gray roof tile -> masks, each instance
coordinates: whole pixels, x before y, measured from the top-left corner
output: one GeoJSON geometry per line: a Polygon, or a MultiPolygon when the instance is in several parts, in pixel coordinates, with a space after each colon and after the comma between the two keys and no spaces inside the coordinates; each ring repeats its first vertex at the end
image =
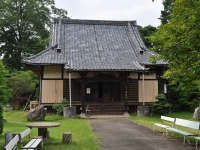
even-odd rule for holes
{"type": "MultiPolygon", "coordinates": [[[[137,28],[136,21],[109,21],[87,20],[76,20],[58,19],[54,19],[52,25],[50,41],[50,48],[41,52],[34,56],[23,59],[23,63],[28,64],[52,65],[53,64],[64,64],[66,70],[70,65],[70,69],[77,71],[90,70],[94,70],[98,71],[105,70],[121,70],[126,71],[141,70],[145,69],[140,65],[147,65],[151,64],[148,60],[149,56],[155,55],[156,53],[149,51],[144,44],[140,36],[139,32],[137,28]],[[57,52],[57,48],[61,48],[61,52],[57,52]],[[140,51],[143,51],[143,54],[140,54],[140,51]]],[[[157,65],[166,65],[166,62],[161,60],[157,62],[157,65]]]]}

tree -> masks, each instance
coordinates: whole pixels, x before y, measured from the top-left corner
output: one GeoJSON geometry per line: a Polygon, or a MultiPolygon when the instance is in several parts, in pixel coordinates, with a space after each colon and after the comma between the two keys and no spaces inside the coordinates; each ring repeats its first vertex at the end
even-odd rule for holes
{"type": "Polygon", "coordinates": [[[170,109],[170,104],[167,102],[166,95],[162,93],[160,94],[159,94],[154,98],[158,100],[156,101],[155,102],[152,106],[152,111],[153,115],[163,115],[168,114],[170,109]]]}
{"type": "Polygon", "coordinates": [[[149,37],[158,30],[157,29],[157,28],[150,25],[144,27],[138,26],[138,28],[139,30],[142,38],[146,46],[150,49],[154,48],[153,47],[152,43],[151,42],[149,37]]]}
{"type": "Polygon", "coordinates": [[[11,91],[8,87],[7,85],[7,81],[6,76],[8,75],[8,71],[4,68],[2,61],[0,59],[0,106],[7,104],[8,101],[11,96],[11,91]]]}
{"type": "Polygon", "coordinates": [[[162,24],[167,24],[168,23],[170,19],[170,15],[172,11],[171,8],[171,7],[173,4],[175,0],[163,0],[162,5],[163,3],[164,8],[165,9],[161,11],[161,15],[159,19],[160,19],[162,24]]]}
{"type": "Polygon", "coordinates": [[[20,70],[21,68],[21,59],[44,50],[47,45],[47,40],[49,36],[49,31],[48,31],[50,23],[51,16],[56,17],[60,17],[67,18],[67,10],[59,9],[54,6],[54,0],[0,0],[0,55],[3,55],[3,61],[6,66],[11,70],[15,69],[20,70]]]}
{"type": "MultiPolygon", "coordinates": [[[[8,85],[12,90],[12,97],[15,98],[24,97],[28,97],[30,95],[34,88],[36,83],[38,83],[38,79],[37,75],[32,72],[33,71],[27,70],[29,71],[16,71],[12,73],[10,78],[8,80],[8,85]]],[[[35,98],[37,98],[36,96],[35,98]]]]}
{"type": "Polygon", "coordinates": [[[9,88],[7,88],[7,81],[5,77],[8,73],[8,72],[4,67],[1,60],[0,61],[0,134],[2,134],[3,130],[3,105],[7,104],[8,101],[11,96],[10,92],[11,94],[11,92],[9,88]]]}
{"type": "MultiPolygon", "coordinates": [[[[160,51],[161,56],[157,59],[161,58],[168,61],[168,70],[164,73],[164,78],[168,79],[171,85],[178,85],[182,92],[185,91],[192,93],[199,93],[200,86],[200,45],[199,36],[200,38],[200,17],[199,19],[200,13],[200,1],[194,0],[183,0],[181,1],[175,1],[171,7],[172,11],[169,22],[166,24],[162,24],[159,28],[157,32],[151,37],[152,41],[160,51]]],[[[197,98],[200,94],[196,94],[197,98]]],[[[190,99],[186,101],[191,101],[190,99]]],[[[199,105],[199,102],[196,104],[199,105]]]]}

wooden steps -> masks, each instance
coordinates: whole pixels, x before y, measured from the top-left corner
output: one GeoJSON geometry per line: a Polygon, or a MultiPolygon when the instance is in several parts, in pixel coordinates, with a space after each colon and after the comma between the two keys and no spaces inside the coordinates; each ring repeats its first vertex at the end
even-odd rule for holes
{"type": "Polygon", "coordinates": [[[120,115],[124,114],[124,110],[123,103],[87,103],[86,106],[89,105],[90,115],[120,115]]]}

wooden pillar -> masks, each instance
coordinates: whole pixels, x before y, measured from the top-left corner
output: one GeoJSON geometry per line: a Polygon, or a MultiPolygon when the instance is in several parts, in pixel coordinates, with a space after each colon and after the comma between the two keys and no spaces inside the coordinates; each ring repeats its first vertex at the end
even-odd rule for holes
{"type": "Polygon", "coordinates": [[[125,87],[124,85],[125,89],[125,99],[124,104],[125,108],[125,112],[129,112],[127,110],[128,105],[127,102],[127,82],[125,80],[125,87]]]}
{"type": "Polygon", "coordinates": [[[85,83],[86,82],[82,81],[82,112],[85,113],[85,83]]]}

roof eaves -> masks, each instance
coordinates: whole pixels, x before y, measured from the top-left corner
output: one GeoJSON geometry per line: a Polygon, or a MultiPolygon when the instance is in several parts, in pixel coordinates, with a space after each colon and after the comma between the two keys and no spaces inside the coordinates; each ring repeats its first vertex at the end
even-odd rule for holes
{"type": "Polygon", "coordinates": [[[28,60],[38,57],[43,54],[53,49],[57,48],[58,44],[54,44],[56,45],[52,46],[49,48],[43,51],[42,51],[39,53],[33,56],[27,57],[22,60],[22,62],[26,62],[28,60]]]}

